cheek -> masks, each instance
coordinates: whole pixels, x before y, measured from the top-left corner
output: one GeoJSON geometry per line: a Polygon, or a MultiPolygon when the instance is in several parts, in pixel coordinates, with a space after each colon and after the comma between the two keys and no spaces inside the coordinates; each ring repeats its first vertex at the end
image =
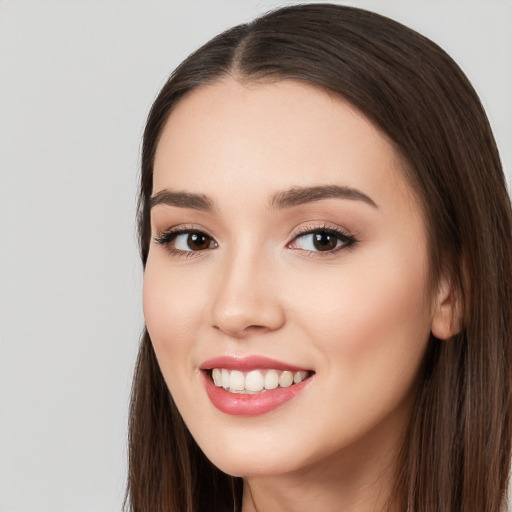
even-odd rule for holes
{"type": "Polygon", "coordinates": [[[392,379],[412,379],[424,352],[430,329],[430,310],[426,292],[427,259],[417,253],[412,261],[407,259],[404,252],[394,248],[380,251],[378,262],[372,261],[370,253],[367,257],[361,252],[357,258],[347,258],[346,263],[337,273],[331,272],[328,277],[314,276],[307,287],[308,291],[303,300],[302,325],[304,330],[308,330],[317,347],[326,356],[324,364],[334,372],[350,377],[352,384],[369,378],[381,381],[392,379]]]}
{"type": "Polygon", "coordinates": [[[164,258],[155,258],[150,255],[146,267],[143,286],[143,308],[146,325],[158,358],[160,361],[162,352],[177,354],[185,350],[189,344],[191,330],[198,325],[198,318],[201,314],[204,291],[199,287],[183,278],[182,273],[169,271],[164,258]]]}

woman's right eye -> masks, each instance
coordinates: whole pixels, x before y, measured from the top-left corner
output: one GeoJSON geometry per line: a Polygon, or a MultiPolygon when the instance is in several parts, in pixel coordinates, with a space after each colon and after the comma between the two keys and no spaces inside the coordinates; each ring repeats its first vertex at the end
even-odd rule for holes
{"type": "Polygon", "coordinates": [[[172,252],[179,253],[185,253],[198,252],[215,248],[218,246],[217,242],[209,235],[203,232],[196,230],[172,230],[155,237],[155,241],[159,244],[164,246],[172,252]]]}

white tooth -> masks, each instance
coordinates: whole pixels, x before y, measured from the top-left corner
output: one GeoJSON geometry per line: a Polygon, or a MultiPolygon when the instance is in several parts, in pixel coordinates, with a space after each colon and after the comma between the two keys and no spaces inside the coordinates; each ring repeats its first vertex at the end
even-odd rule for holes
{"type": "Polygon", "coordinates": [[[265,376],[264,383],[264,385],[265,389],[269,390],[277,388],[279,384],[279,380],[278,373],[274,370],[268,370],[265,376]]]}
{"type": "Polygon", "coordinates": [[[248,373],[245,378],[245,389],[248,391],[253,391],[255,392],[262,391],[264,387],[264,378],[261,372],[257,370],[255,370],[248,373]]]}
{"type": "Polygon", "coordinates": [[[279,383],[280,387],[288,387],[292,385],[294,377],[292,372],[290,371],[283,371],[283,372],[279,378],[279,383]]]}
{"type": "Polygon", "coordinates": [[[229,387],[230,381],[230,374],[228,370],[226,369],[222,369],[221,372],[221,386],[225,389],[227,389],[229,387]]]}
{"type": "Polygon", "coordinates": [[[221,386],[221,372],[218,368],[214,368],[212,372],[212,376],[214,384],[219,387],[221,386]]]}
{"type": "Polygon", "coordinates": [[[231,391],[240,391],[244,389],[245,380],[244,376],[242,372],[236,370],[232,370],[229,377],[229,387],[231,391]]]}
{"type": "Polygon", "coordinates": [[[296,372],[295,372],[293,381],[296,385],[297,384],[304,380],[307,376],[307,372],[305,371],[298,371],[296,372]]]}

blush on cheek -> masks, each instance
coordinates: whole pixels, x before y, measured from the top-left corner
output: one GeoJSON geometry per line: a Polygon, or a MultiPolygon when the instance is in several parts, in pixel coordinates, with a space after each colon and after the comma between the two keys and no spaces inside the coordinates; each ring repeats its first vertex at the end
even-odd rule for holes
{"type": "Polygon", "coordinates": [[[152,332],[157,330],[156,327],[158,326],[159,322],[161,303],[159,299],[159,295],[156,290],[152,280],[151,275],[147,272],[144,277],[143,288],[143,299],[142,303],[145,322],[151,337],[153,340],[152,332]]]}
{"type": "Polygon", "coordinates": [[[196,334],[192,331],[197,327],[197,319],[201,306],[194,294],[181,292],[187,292],[187,287],[180,286],[180,282],[165,275],[160,274],[153,268],[147,268],[143,285],[143,311],[147,329],[158,357],[161,352],[170,355],[188,347],[191,338],[196,334]]]}
{"type": "Polygon", "coordinates": [[[175,324],[172,312],[168,310],[166,293],[163,288],[159,285],[158,280],[153,278],[152,272],[147,272],[144,278],[143,291],[143,310],[146,326],[157,355],[163,351],[168,342],[169,334],[174,332],[175,324]]]}
{"type": "Polygon", "coordinates": [[[425,294],[425,282],[423,278],[423,262],[419,262],[415,272],[407,276],[397,273],[368,272],[361,280],[359,272],[355,278],[349,277],[335,287],[340,292],[333,297],[329,304],[320,309],[309,312],[309,318],[314,320],[317,338],[330,345],[329,351],[343,355],[346,362],[357,366],[358,361],[365,361],[369,353],[380,354],[404,350],[413,343],[423,343],[428,336],[430,311],[425,294]]]}

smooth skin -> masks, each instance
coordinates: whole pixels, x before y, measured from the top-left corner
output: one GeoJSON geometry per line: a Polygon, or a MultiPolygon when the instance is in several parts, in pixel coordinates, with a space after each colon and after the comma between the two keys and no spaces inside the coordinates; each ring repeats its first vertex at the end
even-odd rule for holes
{"type": "Polygon", "coordinates": [[[155,156],[153,197],[166,192],[189,193],[181,204],[156,204],[151,212],[152,238],[145,274],[143,303],[146,322],[162,372],[183,419],[206,456],[224,472],[244,478],[243,512],[311,511],[382,512],[392,490],[396,458],[410,414],[419,367],[431,332],[444,339],[451,334],[452,294],[444,278],[432,293],[428,285],[429,271],[426,230],[421,208],[400,169],[400,158],[385,136],[355,108],[325,91],[294,81],[242,84],[231,77],[195,90],[178,104],[165,125],[155,156]],[[200,366],[205,360],[222,355],[235,356],[260,355],[312,370],[314,374],[301,394],[269,413],[247,417],[227,415],[214,407],[205,392],[200,366]],[[351,194],[323,196],[278,202],[288,191],[303,188],[335,186],[351,194]],[[190,194],[198,194],[200,205],[187,200],[190,194]],[[169,230],[178,230],[180,234],[165,238],[169,230]]]}

